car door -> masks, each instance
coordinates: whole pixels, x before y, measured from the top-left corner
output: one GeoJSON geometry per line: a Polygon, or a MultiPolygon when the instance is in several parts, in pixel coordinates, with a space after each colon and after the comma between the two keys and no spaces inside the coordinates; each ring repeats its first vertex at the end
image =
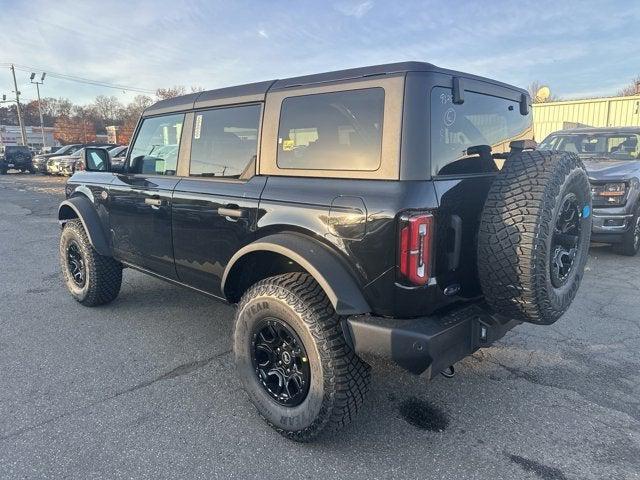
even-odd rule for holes
{"type": "Polygon", "coordinates": [[[171,279],[177,279],[173,256],[171,213],[172,193],[179,179],[176,175],[182,134],[185,117],[184,113],[171,114],[145,118],[140,125],[128,157],[126,173],[117,174],[109,189],[109,215],[115,256],[121,261],[171,279]]]}
{"type": "Polygon", "coordinates": [[[173,241],[177,274],[180,282],[221,297],[220,284],[225,267],[235,251],[251,241],[255,228],[260,195],[267,179],[255,175],[255,166],[258,150],[259,127],[262,109],[260,103],[196,111],[189,146],[190,150],[188,175],[181,179],[174,192],[172,207],[173,241]]]}

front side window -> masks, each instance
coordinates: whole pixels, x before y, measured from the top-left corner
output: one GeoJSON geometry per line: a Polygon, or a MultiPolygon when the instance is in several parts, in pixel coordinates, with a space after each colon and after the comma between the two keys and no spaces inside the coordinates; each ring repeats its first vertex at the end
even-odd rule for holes
{"type": "Polygon", "coordinates": [[[437,175],[480,173],[495,171],[502,167],[503,161],[494,159],[492,154],[509,152],[510,141],[533,138],[532,119],[531,114],[521,115],[518,102],[499,97],[467,91],[464,94],[464,103],[454,105],[452,89],[442,87],[434,87],[431,92],[431,146],[432,174],[437,175]]]}
{"type": "Polygon", "coordinates": [[[378,88],[365,89],[285,98],[282,103],[278,139],[277,166],[283,169],[375,171],[380,167],[384,102],[384,89],[378,88]]]}
{"type": "Polygon", "coordinates": [[[257,104],[237,107],[222,108],[206,111],[196,112],[195,117],[191,150],[190,175],[194,176],[232,178],[244,178],[254,164],[257,153],[258,133],[261,107],[257,104]]]}
{"type": "Polygon", "coordinates": [[[174,114],[158,117],[152,117],[144,119],[131,150],[129,172],[154,175],[175,175],[176,171],[180,140],[184,119],[184,114],[174,114]]]}

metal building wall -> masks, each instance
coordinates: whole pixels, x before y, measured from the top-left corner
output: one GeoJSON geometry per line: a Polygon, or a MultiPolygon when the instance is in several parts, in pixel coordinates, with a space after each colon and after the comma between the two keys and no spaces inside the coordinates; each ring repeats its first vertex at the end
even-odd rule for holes
{"type": "Polygon", "coordinates": [[[615,126],[640,126],[640,94],[639,96],[613,97],[533,104],[534,132],[536,141],[540,142],[549,134],[558,130],[584,126],[600,127],[615,126]]]}

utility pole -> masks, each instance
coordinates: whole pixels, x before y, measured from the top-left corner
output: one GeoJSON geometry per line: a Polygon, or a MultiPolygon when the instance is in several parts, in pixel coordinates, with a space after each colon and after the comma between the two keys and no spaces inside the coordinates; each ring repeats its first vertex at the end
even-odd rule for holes
{"type": "Polygon", "coordinates": [[[39,84],[43,84],[47,72],[43,72],[40,81],[34,81],[35,73],[31,73],[30,80],[31,83],[36,85],[37,91],[38,105],[40,124],[41,128],[42,142],[42,148],[46,147],[43,118],[39,88],[39,84]]]}
{"type": "Polygon", "coordinates": [[[22,144],[24,146],[28,146],[26,132],[22,117],[22,113],[19,98],[20,93],[17,86],[16,78],[15,73],[15,69],[12,63],[10,68],[12,72],[13,79],[16,97],[17,112],[19,124],[21,132],[22,144]]]}

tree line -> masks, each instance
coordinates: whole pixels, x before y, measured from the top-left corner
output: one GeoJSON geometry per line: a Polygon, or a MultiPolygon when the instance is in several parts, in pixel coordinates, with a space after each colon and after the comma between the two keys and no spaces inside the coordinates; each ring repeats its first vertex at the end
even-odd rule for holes
{"type": "MultiPolygon", "coordinates": [[[[553,94],[541,96],[542,87],[546,85],[539,81],[535,81],[528,85],[527,89],[532,99],[533,103],[544,103],[557,101],[561,101],[562,99],[556,95],[553,94]]],[[[617,91],[616,96],[633,96],[640,95],[640,76],[637,76],[627,84],[617,91]]],[[[572,100],[579,100],[577,97],[572,100]]]]}
{"type": "MultiPolygon", "coordinates": [[[[93,102],[83,105],[75,104],[67,98],[46,97],[41,99],[43,121],[44,127],[54,127],[54,138],[63,144],[76,143],[85,143],[95,141],[97,134],[107,134],[106,126],[114,125],[119,127],[118,143],[128,143],[129,138],[133,131],[140,116],[145,109],[156,101],[175,97],[187,93],[187,88],[183,86],[176,86],[167,88],[161,88],[156,91],[155,98],[147,95],[137,95],[128,103],[123,103],[115,96],[98,95],[93,102]]],[[[37,99],[21,104],[24,124],[28,126],[40,126],[40,121],[37,99]]],[[[0,125],[19,125],[16,104],[0,105],[0,125]]],[[[201,87],[190,87],[191,92],[203,91],[201,87]]]]}

